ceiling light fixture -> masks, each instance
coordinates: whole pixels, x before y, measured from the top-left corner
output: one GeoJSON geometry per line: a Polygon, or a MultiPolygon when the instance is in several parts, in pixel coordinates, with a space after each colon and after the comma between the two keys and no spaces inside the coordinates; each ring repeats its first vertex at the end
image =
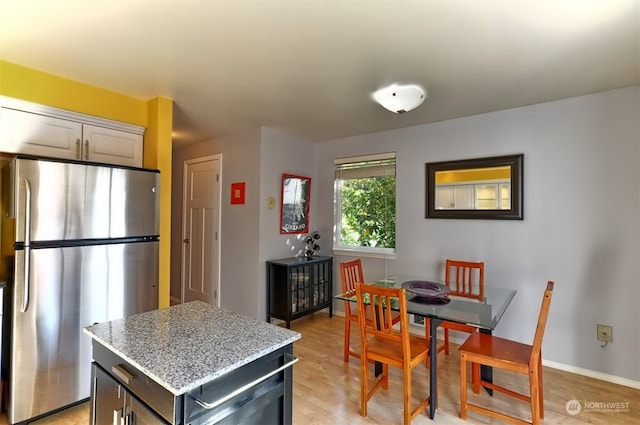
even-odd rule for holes
{"type": "Polygon", "coordinates": [[[398,114],[410,111],[414,109],[423,103],[426,97],[425,91],[419,86],[414,84],[405,85],[394,84],[380,89],[373,93],[372,97],[375,101],[388,110],[398,114]]]}

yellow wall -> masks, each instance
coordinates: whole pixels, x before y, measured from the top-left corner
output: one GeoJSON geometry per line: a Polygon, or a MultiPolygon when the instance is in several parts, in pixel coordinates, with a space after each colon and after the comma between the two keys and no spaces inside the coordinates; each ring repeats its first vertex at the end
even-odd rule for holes
{"type": "Polygon", "coordinates": [[[511,173],[511,166],[504,166],[502,167],[490,167],[478,169],[469,169],[450,171],[439,171],[435,173],[436,184],[440,185],[445,184],[467,182],[472,182],[488,180],[506,180],[510,179],[511,173]]]}
{"type": "Polygon", "coordinates": [[[45,105],[142,126],[147,127],[148,121],[147,102],[139,99],[134,98],[85,84],[4,61],[0,60],[0,95],[24,100],[45,105]]]}
{"type": "Polygon", "coordinates": [[[160,255],[160,307],[168,307],[170,295],[170,241],[171,219],[171,188],[172,152],[171,145],[173,102],[169,98],[156,97],[148,102],[148,115],[149,119],[148,130],[145,135],[145,145],[144,166],[148,168],[156,168],[161,170],[161,177],[160,190],[161,194],[160,207],[160,226],[161,232],[160,255]]]}
{"type": "Polygon", "coordinates": [[[172,107],[171,99],[157,97],[148,101],[138,99],[4,61],[0,59],[0,95],[104,118],[141,126],[146,128],[144,139],[144,167],[160,169],[161,175],[160,257],[159,292],[160,307],[169,307],[170,223],[171,181],[171,151],[172,107]]]}

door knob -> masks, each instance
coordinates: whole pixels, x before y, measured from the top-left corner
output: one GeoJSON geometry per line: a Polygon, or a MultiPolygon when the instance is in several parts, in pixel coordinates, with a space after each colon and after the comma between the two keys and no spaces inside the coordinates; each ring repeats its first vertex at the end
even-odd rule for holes
{"type": "Polygon", "coordinates": [[[182,242],[186,244],[190,243],[189,242],[189,239],[188,238],[184,238],[182,242]]]}

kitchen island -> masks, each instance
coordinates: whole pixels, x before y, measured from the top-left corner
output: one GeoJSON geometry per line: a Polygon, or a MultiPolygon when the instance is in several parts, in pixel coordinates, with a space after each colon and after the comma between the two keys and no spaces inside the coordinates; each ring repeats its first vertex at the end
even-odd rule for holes
{"type": "Polygon", "coordinates": [[[302,337],[299,333],[209,305],[203,302],[195,301],[86,327],[84,331],[92,337],[93,349],[91,404],[91,424],[133,423],[138,424],[186,424],[241,423],[292,424],[292,365],[296,360],[293,356],[293,342],[302,337]]]}

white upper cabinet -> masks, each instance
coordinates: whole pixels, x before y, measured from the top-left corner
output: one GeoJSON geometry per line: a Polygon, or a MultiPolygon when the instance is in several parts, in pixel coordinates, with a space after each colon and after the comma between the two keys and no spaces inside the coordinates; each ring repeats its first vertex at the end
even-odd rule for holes
{"type": "Polygon", "coordinates": [[[83,159],[90,161],[142,167],[142,161],[143,139],[142,135],[138,135],[117,130],[89,125],[83,125],[83,159]]]}
{"type": "Polygon", "coordinates": [[[40,156],[46,156],[59,158],[76,159],[76,152],[80,147],[82,136],[82,127],[81,123],[14,110],[3,107],[0,111],[0,151],[12,153],[25,153],[40,156]]]}
{"type": "Polygon", "coordinates": [[[23,102],[17,102],[25,108],[6,107],[7,98],[0,98],[0,152],[25,154],[59,158],[141,167],[143,150],[143,128],[131,125],[23,102]]]}

